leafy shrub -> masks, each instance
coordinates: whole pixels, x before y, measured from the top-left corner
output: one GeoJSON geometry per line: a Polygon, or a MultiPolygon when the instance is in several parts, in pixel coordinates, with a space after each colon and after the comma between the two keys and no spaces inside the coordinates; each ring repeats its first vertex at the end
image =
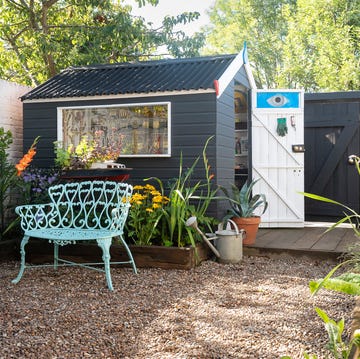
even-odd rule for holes
{"type": "Polygon", "coordinates": [[[160,231],[158,227],[158,223],[163,215],[163,209],[170,199],[163,195],[153,186],[147,183],[144,187],[139,185],[134,186],[134,191],[130,201],[131,207],[126,225],[128,230],[127,235],[138,245],[149,245],[156,244],[161,245],[160,231]]]}
{"type": "Polygon", "coordinates": [[[13,141],[11,131],[5,131],[4,128],[0,127],[0,240],[3,239],[7,232],[16,224],[16,220],[9,223],[9,219],[6,217],[9,212],[14,206],[14,197],[16,192],[15,190],[19,184],[19,177],[30,164],[36,153],[35,147],[38,140],[38,138],[36,138],[28,151],[20,160],[16,165],[12,164],[9,160],[8,150],[13,141]]]}
{"type": "Polygon", "coordinates": [[[53,185],[57,184],[60,177],[60,173],[55,169],[44,169],[36,168],[32,167],[25,170],[21,175],[22,183],[21,187],[23,192],[24,202],[28,204],[32,204],[47,203],[49,199],[48,194],[48,188],[53,185]]]}
{"type": "Polygon", "coordinates": [[[205,143],[202,154],[205,178],[194,183],[192,180],[192,176],[199,161],[202,156],[198,156],[190,168],[184,172],[182,154],[180,157],[179,172],[178,177],[169,182],[166,188],[159,178],[155,177],[145,179],[145,181],[155,181],[160,190],[156,190],[154,185],[138,186],[134,187],[135,192],[132,199],[132,206],[129,213],[129,218],[127,222],[127,234],[138,244],[156,244],[160,245],[182,247],[190,244],[195,246],[197,240],[201,240],[200,236],[196,237],[198,234],[193,235],[191,228],[187,227],[185,223],[188,218],[192,216],[196,216],[201,224],[210,229],[215,222],[214,218],[207,216],[207,210],[218,189],[212,185],[212,180],[214,176],[210,173],[211,167],[208,162],[206,151],[209,141],[214,137],[210,137],[205,143]]]}

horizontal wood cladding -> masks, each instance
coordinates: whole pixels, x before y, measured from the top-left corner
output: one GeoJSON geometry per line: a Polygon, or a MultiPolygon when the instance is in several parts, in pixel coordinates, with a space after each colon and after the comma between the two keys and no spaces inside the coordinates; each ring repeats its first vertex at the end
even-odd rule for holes
{"type": "Polygon", "coordinates": [[[248,77],[248,76],[244,67],[243,65],[240,70],[241,71],[238,71],[234,78],[234,80],[238,82],[247,88],[250,89],[251,87],[248,77]]]}
{"type": "Polygon", "coordinates": [[[305,126],[308,125],[312,127],[317,126],[323,126],[328,127],[330,122],[332,126],[337,125],[341,125],[346,122],[353,121],[359,121],[360,102],[356,103],[342,102],[331,103],[327,102],[310,102],[305,106],[304,113],[304,118],[305,126]]]}
{"type": "MultiPolygon", "coordinates": [[[[57,107],[106,105],[166,102],[171,102],[171,157],[161,158],[152,157],[144,158],[123,158],[123,163],[128,167],[133,168],[131,179],[132,183],[142,182],[144,178],[155,176],[159,177],[165,182],[178,176],[179,168],[180,154],[183,153],[183,164],[184,168],[190,167],[197,157],[201,156],[204,144],[209,137],[216,134],[216,97],[214,93],[205,94],[196,94],[136,98],[88,101],[84,100],[66,102],[62,101],[56,102],[27,102],[23,104],[24,114],[24,140],[25,150],[30,145],[35,137],[40,136],[37,154],[34,161],[35,165],[41,167],[51,167],[54,163],[54,146],[53,142],[57,140],[57,107]]],[[[209,158],[211,162],[215,163],[216,143],[214,139],[209,145],[209,158]]],[[[195,177],[199,177],[203,174],[202,163],[199,163],[199,174],[195,173],[195,177]]]]}
{"type": "Polygon", "coordinates": [[[305,93],[305,97],[304,98],[307,103],[311,103],[320,102],[324,103],[347,102],[360,102],[360,91],[348,91],[346,92],[339,92],[317,93],[305,93]]]}
{"type": "MultiPolygon", "coordinates": [[[[216,146],[217,150],[216,155],[216,183],[229,189],[234,181],[234,167],[235,163],[234,154],[235,141],[234,136],[235,125],[234,118],[235,111],[234,106],[234,85],[232,82],[218,99],[217,114],[217,136],[216,140],[217,142],[216,146]]],[[[216,208],[219,218],[222,218],[225,214],[228,208],[228,201],[217,201],[216,208]]]]}

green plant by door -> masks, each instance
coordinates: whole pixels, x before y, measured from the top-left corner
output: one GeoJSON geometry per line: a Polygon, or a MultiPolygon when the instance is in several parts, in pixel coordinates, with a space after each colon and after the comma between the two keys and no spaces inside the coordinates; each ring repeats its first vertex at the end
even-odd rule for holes
{"type": "MultiPolygon", "coordinates": [[[[322,279],[310,281],[309,285],[312,295],[317,294],[321,288],[332,290],[351,295],[360,295],[360,255],[355,253],[352,259],[343,262],[336,266],[322,279]],[[337,277],[333,277],[336,271],[346,265],[352,265],[353,270],[348,271],[337,277]]],[[[337,322],[329,318],[327,314],[319,308],[315,308],[316,312],[323,321],[329,338],[327,347],[334,359],[349,359],[352,354],[353,346],[360,347],[360,329],[355,330],[353,334],[353,338],[347,342],[343,341],[342,336],[344,329],[344,319],[337,322]]],[[[343,204],[328,198],[314,194],[308,193],[302,193],[305,197],[339,206],[343,208],[345,216],[329,228],[326,232],[331,230],[341,224],[346,222],[350,223],[356,235],[360,238],[360,214],[349,207],[343,204]]],[[[360,157],[352,155],[349,159],[352,160],[360,176],[360,157]]],[[[304,356],[305,359],[317,359],[317,355],[309,355],[305,353],[304,356]]],[[[285,356],[281,359],[292,359],[289,357],[285,356]]]]}
{"type": "Polygon", "coordinates": [[[261,179],[256,179],[245,183],[240,189],[234,184],[231,185],[231,191],[228,191],[226,188],[222,187],[221,188],[225,195],[225,198],[220,197],[220,199],[227,199],[229,202],[230,208],[228,209],[228,213],[224,219],[225,220],[229,219],[233,217],[246,218],[255,216],[256,210],[260,210],[259,216],[261,215],[267,210],[268,204],[265,194],[254,194],[252,193],[254,185],[261,179]]]}

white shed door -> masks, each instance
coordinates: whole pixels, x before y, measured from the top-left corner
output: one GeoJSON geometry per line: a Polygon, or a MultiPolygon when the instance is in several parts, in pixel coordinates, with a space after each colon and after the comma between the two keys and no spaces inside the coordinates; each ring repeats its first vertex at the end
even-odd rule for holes
{"type": "Polygon", "coordinates": [[[254,90],[252,96],[252,156],[252,173],[254,179],[260,178],[254,189],[253,193],[265,193],[269,204],[267,211],[262,216],[261,227],[304,227],[304,196],[298,193],[304,191],[304,99],[303,92],[298,90],[254,90]]]}

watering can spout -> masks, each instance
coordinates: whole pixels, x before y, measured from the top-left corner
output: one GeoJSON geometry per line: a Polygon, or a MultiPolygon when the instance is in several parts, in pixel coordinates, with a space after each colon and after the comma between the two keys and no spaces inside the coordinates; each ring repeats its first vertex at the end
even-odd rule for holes
{"type": "Polygon", "coordinates": [[[197,219],[195,216],[191,216],[186,222],[186,226],[194,228],[202,237],[204,241],[209,247],[215,255],[219,258],[220,258],[220,254],[216,248],[213,245],[202,231],[198,228],[197,219]]]}

